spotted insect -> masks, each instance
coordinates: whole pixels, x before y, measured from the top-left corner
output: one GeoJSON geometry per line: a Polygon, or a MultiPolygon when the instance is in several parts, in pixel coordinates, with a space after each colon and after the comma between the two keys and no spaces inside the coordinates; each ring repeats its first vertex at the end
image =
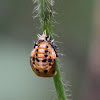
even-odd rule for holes
{"type": "Polygon", "coordinates": [[[40,34],[36,35],[38,36],[38,41],[34,43],[34,48],[31,53],[30,62],[30,66],[31,64],[32,69],[35,73],[37,75],[43,77],[52,77],[56,75],[57,73],[56,68],[56,64],[55,60],[57,56],[58,57],[56,50],[57,48],[56,43],[55,45],[54,40],[51,40],[49,35],[48,37],[46,34],[46,29],[41,36],[40,34]]]}

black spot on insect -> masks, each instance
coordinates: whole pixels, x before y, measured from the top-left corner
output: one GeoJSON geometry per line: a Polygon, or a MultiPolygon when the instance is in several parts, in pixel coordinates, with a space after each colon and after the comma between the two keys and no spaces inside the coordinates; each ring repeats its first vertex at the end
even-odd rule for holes
{"type": "Polygon", "coordinates": [[[53,75],[55,72],[55,70],[53,70],[52,73],[53,75]]]}
{"type": "Polygon", "coordinates": [[[52,61],[51,57],[49,60],[48,58],[48,62],[52,62],[52,61]]]}
{"type": "Polygon", "coordinates": [[[44,70],[45,75],[48,71],[49,70],[44,70]]]}
{"type": "Polygon", "coordinates": [[[56,53],[56,57],[58,57],[57,51],[56,53]]]}
{"type": "Polygon", "coordinates": [[[48,59],[43,59],[42,62],[46,62],[47,60],[48,59]]]}
{"type": "Polygon", "coordinates": [[[32,63],[35,64],[35,62],[32,63]]]}
{"type": "Polygon", "coordinates": [[[49,52],[47,51],[49,50],[45,50],[45,53],[49,52]]]}
{"type": "Polygon", "coordinates": [[[47,44],[46,47],[47,48],[48,48],[47,44]]]}
{"type": "Polygon", "coordinates": [[[47,35],[45,39],[48,40],[49,37],[47,35]]]}
{"type": "Polygon", "coordinates": [[[55,62],[55,59],[54,60],[55,62]]]}
{"type": "Polygon", "coordinates": [[[39,62],[39,60],[40,59],[36,58],[37,62],[39,62]]]}
{"type": "Polygon", "coordinates": [[[49,63],[49,66],[51,66],[51,63],[49,63]]]}
{"type": "Polygon", "coordinates": [[[36,55],[37,57],[37,52],[36,55]]]}
{"type": "Polygon", "coordinates": [[[44,55],[46,57],[49,55],[44,55]]]}
{"type": "Polygon", "coordinates": [[[45,41],[43,40],[39,40],[39,43],[45,41]]]}
{"type": "Polygon", "coordinates": [[[35,57],[33,57],[33,61],[35,61],[35,57]]]}
{"type": "Polygon", "coordinates": [[[38,46],[35,40],[34,45],[34,49],[37,45],[38,46]]]}
{"type": "Polygon", "coordinates": [[[36,68],[36,71],[39,72],[39,69],[36,68]]]}
{"type": "Polygon", "coordinates": [[[38,52],[38,48],[36,51],[38,52]]]}

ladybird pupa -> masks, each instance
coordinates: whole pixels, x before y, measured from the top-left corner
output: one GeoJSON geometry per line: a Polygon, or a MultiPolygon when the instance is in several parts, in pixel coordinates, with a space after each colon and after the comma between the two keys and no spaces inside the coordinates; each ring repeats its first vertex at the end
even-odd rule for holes
{"type": "Polygon", "coordinates": [[[32,69],[35,73],[37,75],[43,77],[52,77],[56,75],[57,73],[56,68],[56,64],[55,60],[57,56],[57,54],[56,50],[57,46],[55,45],[54,40],[51,40],[49,35],[48,37],[46,34],[46,29],[41,36],[40,34],[37,35],[38,39],[36,43],[35,41],[34,48],[31,53],[30,62],[30,66],[31,64],[32,69]]]}

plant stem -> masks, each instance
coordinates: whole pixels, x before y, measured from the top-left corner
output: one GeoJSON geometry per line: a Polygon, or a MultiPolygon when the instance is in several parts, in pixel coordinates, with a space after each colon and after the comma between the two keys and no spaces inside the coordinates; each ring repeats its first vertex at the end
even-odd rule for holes
{"type": "MultiPolygon", "coordinates": [[[[50,2],[48,2],[48,0],[37,0],[39,7],[40,22],[41,22],[42,28],[43,31],[46,30],[46,33],[47,35],[50,35],[53,40],[53,34],[52,33],[54,33],[52,32],[52,15],[53,13],[52,13],[52,6],[51,6],[50,2]]],[[[49,1],[50,1],[50,0],[49,1]]]]}
{"type": "MultiPolygon", "coordinates": [[[[37,0],[37,1],[39,8],[38,13],[39,11],[41,26],[42,24],[42,28],[43,32],[45,29],[48,36],[49,34],[53,40],[54,39],[52,29],[52,14],[53,16],[52,3],[51,5],[52,1],[53,0],[37,0]]],[[[56,65],[57,75],[53,77],[54,82],[57,94],[59,100],[66,100],[66,97],[63,84],[61,77],[61,73],[59,69],[58,61],[56,58],[56,65]]]]}
{"type": "Polygon", "coordinates": [[[56,90],[59,100],[68,100],[66,98],[66,94],[65,93],[63,84],[61,76],[61,74],[58,63],[58,60],[56,58],[56,65],[57,75],[53,77],[54,82],[56,90]]]}

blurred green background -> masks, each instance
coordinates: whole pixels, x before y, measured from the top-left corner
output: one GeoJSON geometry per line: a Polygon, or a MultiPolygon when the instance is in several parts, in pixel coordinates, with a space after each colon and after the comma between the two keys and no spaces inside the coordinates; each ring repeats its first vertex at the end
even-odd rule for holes
{"type": "MultiPolygon", "coordinates": [[[[35,6],[31,0],[0,0],[0,100],[56,100],[56,94],[53,81],[53,78],[45,78],[37,77],[32,70],[30,66],[30,53],[33,48],[33,43],[37,38],[36,34],[40,33],[41,35],[41,31],[39,19],[37,17],[34,21],[31,17],[35,15],[33,14],[32,14],[34,7],[35,6]]],[[[93,0],[55,0],[55,4],[54,9],[58,14],[54,16],[56,20],[59,24],[54,24],[54,28],[53,28],[55,35],[56,33],[59,37],[55,36],[55,41],[58,41],[57,44],[60,49],[58,52],[62,53],[65,55],[59,57],[61,69],[64,74],[64,81],[66,80],[70,81],[72,86],[68,88],[73,92],[69,92],[73,95],[73,100],[78,100],[79,96],[81,93],[83,84],[82,84],[85,79],[84,76],[86,72],[87,66],[88,50],[92,34],[93,16],[93,0]]],[[[65,84],[67,84],[66,81],[65,84]]]]}

